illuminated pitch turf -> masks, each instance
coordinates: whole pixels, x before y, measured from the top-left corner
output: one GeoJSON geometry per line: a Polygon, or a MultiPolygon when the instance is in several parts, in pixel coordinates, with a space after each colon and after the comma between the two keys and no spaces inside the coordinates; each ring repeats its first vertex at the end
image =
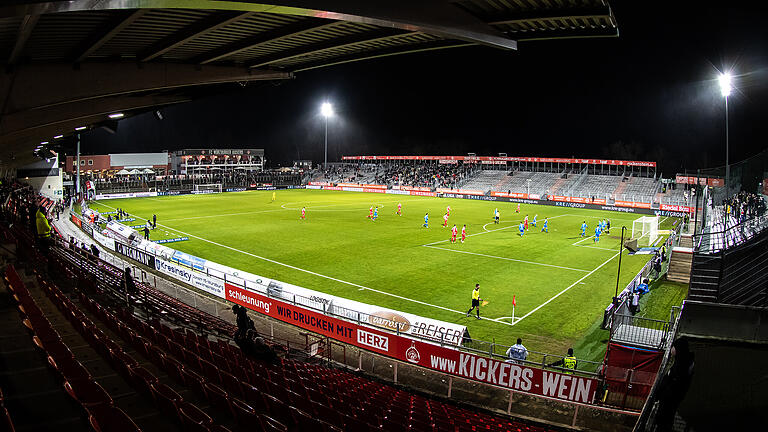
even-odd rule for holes
{"type": "MultiPolygon", "coordinates": [[[[158,228],[172,235],[187,236],[191,239],[168,246],[242,270],[354,300],[466,325],[472,337],[502,344],[512,344],[520,336],[529,350],[559,354],[574,345],[583,358],[600,358],[603,344],[586,338],[610,302],[616,286],[619,239],[622,224],[630,228],[637,215],[560,207],[522,204],[520,213],[515,212],[517,204],[485,201],[310,190],[280,190],[276,202],[271,202],[272,190],[100,201],[91,208],[108,211],[119,206],[136,217],[158,215],[158,228]],[[481,320],[465,316],[475,283],[481,283],[481,296],[487,303],[481,309],[481,320]],[[604,218],[611,219],[611,232],[596,243],[591,239],[597,220],[604,218]],[[466,223],[469,236],[464,244],[450,242],[450,229],[455,223],[459,230],[466,223]],[[519,237],[518,225],[527,213],[530,222],[538,214],[538,224],[519,237]],[[368,217],[370,206],[379,206],[379,217],[374,223],[368,217]],[[452,208],[447,229],[440,226],[448,204],[452,208]],[[580,237],[580,226],[586,219],[588,239],[580,237]],[[494,224],[491,216],[498,206],[501,224],[494,224]],[[516,295],[515,322],[512,326],[512,296],[516,295]],[[545,218],[549,218],[549,233],[540,232],[545,218]],[[422,227],[425,212],[429,212],[429,228],[422,227]],[[307,208],[307,220],[299,219],[302,206],[307,208]],[[396,216],[397,203],[403,204],[403,216],[396,216]]],[[[649,255],[623,255],[620,286],[621,290],[649,259],[649,255]]],[[[660,229],[670,229],[673,218],[663,219],[660,229]]]]}

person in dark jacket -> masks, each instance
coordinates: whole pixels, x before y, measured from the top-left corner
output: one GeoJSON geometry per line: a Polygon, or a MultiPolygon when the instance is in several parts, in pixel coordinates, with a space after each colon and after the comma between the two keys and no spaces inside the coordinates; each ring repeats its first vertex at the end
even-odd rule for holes
{"type": "Polygon", "coordinates": [[[687,338],[679,338],[673,343],[672,354],[674,357],[674,363],[667,374],[662,377],[656,392],[656,398],[658,402],[658,409],[655,418],[656,430],[660,432],[672,431],[675,414],[678,407],[685,397],[691,383],[695,364],[694,359],[694,355],[690,350],[687,338]]]}

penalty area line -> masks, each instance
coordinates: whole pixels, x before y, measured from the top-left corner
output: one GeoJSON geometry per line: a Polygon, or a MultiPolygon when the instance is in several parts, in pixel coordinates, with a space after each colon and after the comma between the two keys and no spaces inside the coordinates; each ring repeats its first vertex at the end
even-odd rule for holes
{"type": "Polygon", "coordinates": [[[519,318],[513,323],[510,325],[515,325],[543,307],[578,284],[611,261],[618,256],[621,252],[615,254],[610,258],[605,261],[587,274],[569,286],[553,296],[548,300],[526,314],[519,318]]]}
{"type": "MultiPolygon", "coordinates": [[[[196,238],[205,242],[255,258],[292,269],[330,280],[362,289],[393,297],[403,300],[463,315],[467,314],[466,313],[441,306],[424,302],[417,300],[379,290],[318,273],[288,264],[267,258],[226,245],[197,236],[162,224],[157,224],[167,228],[188,236],[192,238],[196,238]]],[[[109,206],[105,205],[106,207],[113,208],[109,206]]]]}

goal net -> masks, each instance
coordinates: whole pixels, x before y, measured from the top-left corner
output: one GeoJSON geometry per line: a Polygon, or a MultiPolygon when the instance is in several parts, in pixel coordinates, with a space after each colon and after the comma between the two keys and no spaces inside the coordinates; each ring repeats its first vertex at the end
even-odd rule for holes
{"type": "Polygon", "coordinates": [[[218,183],[216,184],[195,184],[193,189],[194,193],[202,194],[207,193],[222,193],[222,184],[218,183]]]}
{"type": "Polygon", "coordinates": [[[643,216],[633,221],[632,235],[631,239],[637,239],[639,247],[646,247],[650,246],[655,242],[659,235],[658,230],[659,220],[659,216],[643,216]]]}

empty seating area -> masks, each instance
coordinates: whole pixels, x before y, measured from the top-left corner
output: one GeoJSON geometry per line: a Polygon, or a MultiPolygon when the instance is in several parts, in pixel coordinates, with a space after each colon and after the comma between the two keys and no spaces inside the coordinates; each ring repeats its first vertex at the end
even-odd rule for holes
{"type": "Polygon", "coordinates": [[[234,325],[181,303],[141,283],[137,292],[126,292],[120,285],[121,271],[80,249],[54,246],[46,257],[41,255],[21,233],[15,230],[10,234],[16,238],[21,257],[36,268],[35,288],[22,282],[11,265],[6,273],[25,319],[51,369],[61,375],[64,390],[79,408],[85,425],[96,431],[129,431],[152,430],[191,431],[453,431],[544,431],[550,428],[478,411],[390,386],[342,369],[295,360],[284,351],[275,363],[249,357],[229,341],[234,325]],[[42,310],[36,307],[35,299],[48,299],[85,342],[114,370],[119,379],[131,386],[144,411],[125,407],[125,397],[97,377],[51,325],[42,310]]]}
{"type": "Polygon", "coordinates": [[[557,181],[562,177],[561,173],[540,172],[520,171],[515,171],[513,176],[509,177],[509,182],[505,185],[501,185],[497,190],[502,192],[523,193],[537,194],[543,197],[549,193],[557,181]]]}
{"type": "Polygon", "coordinates": [[[504,170],[479,170],[475,174],[462,184],[461,188],[463,189],[484,191],[485,192],[491,190],[507,176],[508,172],[504,170]]]}
{"type": "Polygon", "coordinates": [[[616,194],[615,199],[619,200],[651,203],[659,189],[659,180],[654,178],[634,177],[630,176],[622,193],[616,194]]]}

